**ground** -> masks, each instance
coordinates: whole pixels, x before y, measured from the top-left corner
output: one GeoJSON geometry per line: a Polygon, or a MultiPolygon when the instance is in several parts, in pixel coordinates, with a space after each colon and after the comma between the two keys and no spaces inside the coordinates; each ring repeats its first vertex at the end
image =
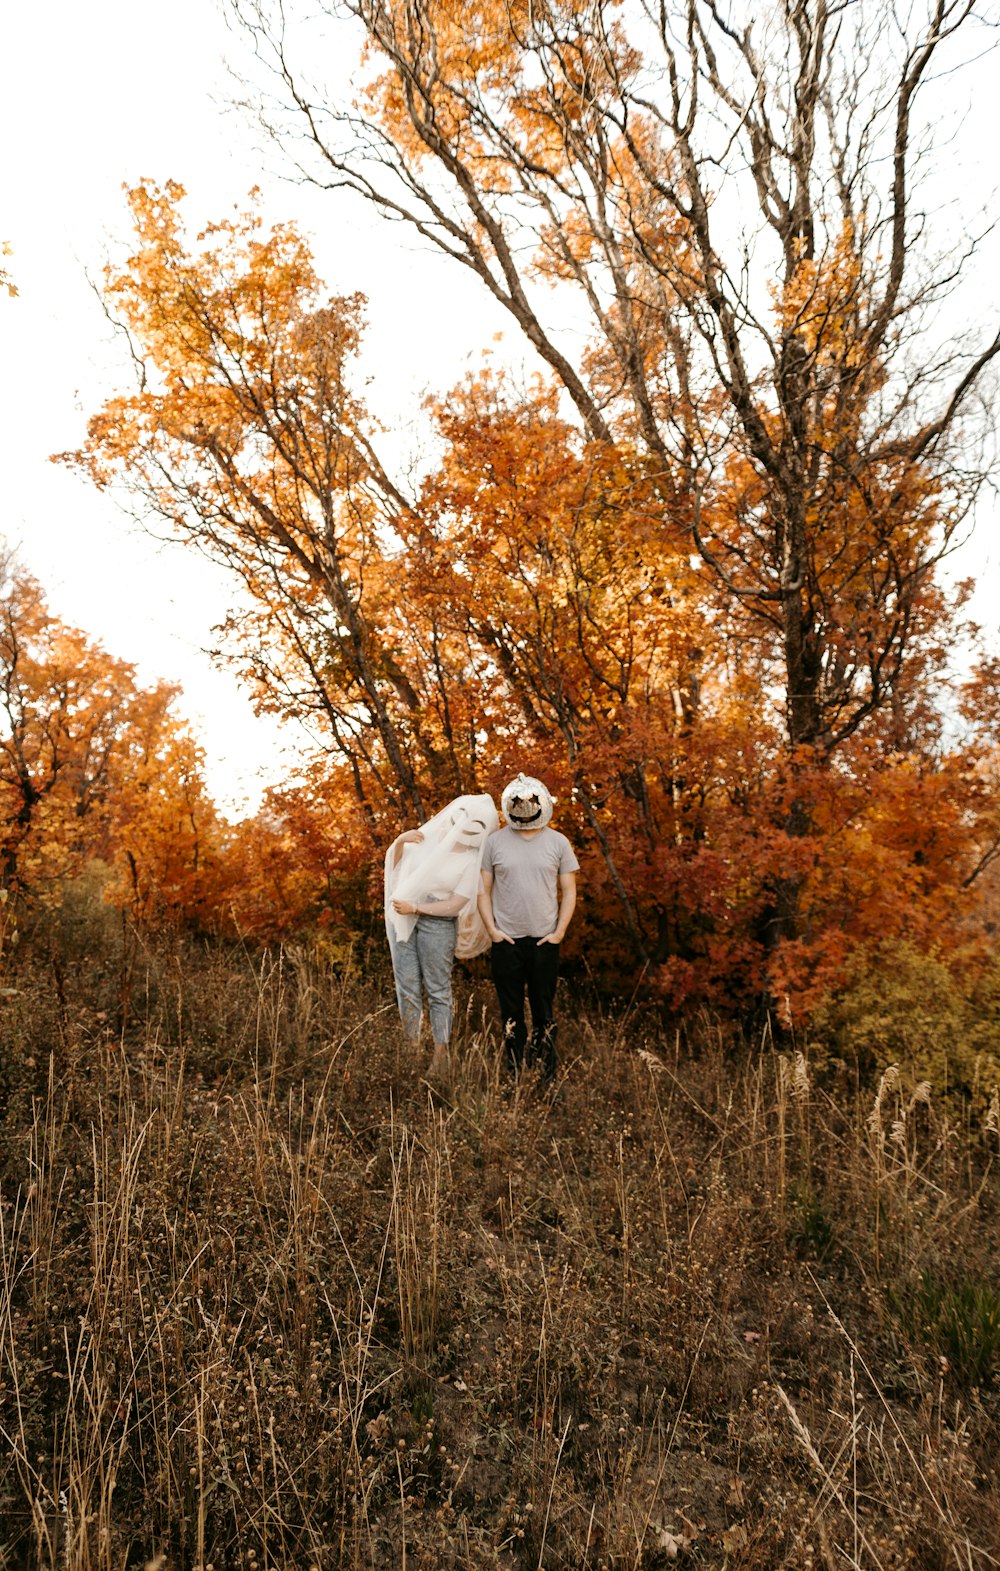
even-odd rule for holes
{"type": "Polygon", "coordinates": [[[653,1007],[618,1007],[565,987],[557,1084],[506,1075],[495,1044],[489,987],[475,968],[463,976],[452,1084],[434,1092],[400,1036],[378,949],[335,975],[306,944],[263,956],[170,939],[129,949],[95,948],[73,960],[41,951],[11,974],[2,1068],[2,1278],[0,1282],[0,1566],[106,1571],[122,1568],[532,1568],[778,1567],[975,1568],[999,1564],[1000,1494],[992,1463],[999,1436],[996,1141],[977,1109],[936,1094],[914,1102],[907,1084],[864,1085],[851,1065],[818,1061],[805,1042],[775,1042],[708,1019],[669,1029],[653,1007]]]}

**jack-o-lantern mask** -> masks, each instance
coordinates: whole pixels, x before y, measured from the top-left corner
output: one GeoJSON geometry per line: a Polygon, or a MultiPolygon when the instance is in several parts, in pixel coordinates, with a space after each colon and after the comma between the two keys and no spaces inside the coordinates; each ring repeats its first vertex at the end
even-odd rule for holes
{"type": "Polygon", "coordinates": [[[546,827],[552,818],[553,800],[546,786],[539,779],[521,774],[504,789],[501,799],[501,808],[507,823],[514,830],[533,830],[546,827]]]}

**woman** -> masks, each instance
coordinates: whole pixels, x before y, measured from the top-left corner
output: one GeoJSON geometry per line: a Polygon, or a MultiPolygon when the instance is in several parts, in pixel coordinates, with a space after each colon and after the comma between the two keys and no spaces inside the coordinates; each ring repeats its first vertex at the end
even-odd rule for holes
{"type": "Polygon", "coordinates": [[[452,1018],[452,965],[456,954],[463,959],[489,948],[490,940],[477,909],[481,862],[486,840],[500,822],[490,795],[460,796],[418,829],[401,834],[388,849],[385,865],[385,916],[400,1016],[407,1041],[418,1046],[425,993],[427,997],[434,1053],[426,1075],[431,1079],[446,1073],[452,1018]]]}

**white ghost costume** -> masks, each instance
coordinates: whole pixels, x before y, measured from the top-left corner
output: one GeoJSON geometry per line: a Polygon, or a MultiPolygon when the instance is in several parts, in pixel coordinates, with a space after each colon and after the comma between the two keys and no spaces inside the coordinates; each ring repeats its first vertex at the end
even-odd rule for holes
{"type": "Polygon", "coordinates": [[[453,908],[446,913],[457,917],[456,956],[466,959],[489,948],[490,940],[477,908],[483,852],[488,836],[499,827],[499,817],[489,794],[459,796],[420,827],[422,841],[403,843],[401,856],[396,860],[397,841],[390,847],[385,860],[384,899],[386,925],[390,938],[401,944],[408,942],[418,921],[417,915],[402,915],[393,909],[394,898],[415,904],[445,903],[453,908]],[[453,901],[460,896],[463,902],[456,912],[453,901]]]}

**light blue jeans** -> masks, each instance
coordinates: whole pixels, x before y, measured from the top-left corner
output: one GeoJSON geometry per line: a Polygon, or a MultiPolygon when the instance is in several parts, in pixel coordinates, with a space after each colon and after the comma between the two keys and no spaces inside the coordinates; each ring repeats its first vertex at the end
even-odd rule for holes
{"type": "Polygon", "coordinates": [[[457,918],[420,915],[408,940],[404,943],[398,940],[390,923],[389,940],[398,1007],[405,1035],[414,1044],[418,1041],[423,1010],[422,991],[426,993],[434,1045],[446,1045],[449,1041],[452,1023],[452,989],[451,980],[457,932],[457,918]]]}

